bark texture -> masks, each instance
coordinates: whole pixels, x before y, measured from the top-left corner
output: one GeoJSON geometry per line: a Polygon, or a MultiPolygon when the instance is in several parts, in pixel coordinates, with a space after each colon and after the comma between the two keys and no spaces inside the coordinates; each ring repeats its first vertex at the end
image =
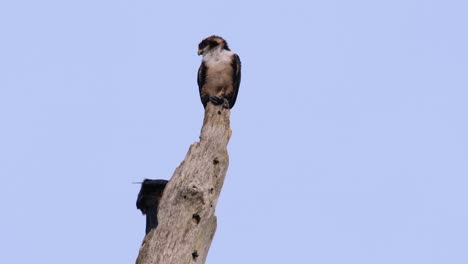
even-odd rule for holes
{"type": "Polygon", "coordinates": [[[205,115],[199,141],[191,145],[185,158],[177,168],[166,187],[159,205],[158,217],[159,223],[158,227],[147,234],[142,243],[136,263],[141,264],[173,264],[204,263],[216,229],[217,221],[215,214],[215,209],[229,164],[227,145],[231,135],[230,122],[230,111],[220,106],[215,106],[208,102],[205,111],[205,115]]]}

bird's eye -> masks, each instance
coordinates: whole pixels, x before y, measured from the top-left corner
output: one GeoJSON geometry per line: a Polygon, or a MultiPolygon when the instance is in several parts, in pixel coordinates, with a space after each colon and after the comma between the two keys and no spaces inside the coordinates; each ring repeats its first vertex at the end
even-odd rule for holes
{"type": "Polygon", "coordinates": [[[210,41],[209,45],[211,46],[209,47],[217,47],[215,46],[219,45],[219,43],[215,41],[210,41]]]}

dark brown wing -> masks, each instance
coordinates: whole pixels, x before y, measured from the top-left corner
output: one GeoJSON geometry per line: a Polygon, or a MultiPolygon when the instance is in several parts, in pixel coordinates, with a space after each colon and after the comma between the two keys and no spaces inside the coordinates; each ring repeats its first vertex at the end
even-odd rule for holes
{"type": "Polygon", "coordinates": [[[201,102],[205,108],[208,101],[208,97],[203,95],[202,90],[203,87],[205,83],[206,79],[207,68],[205,63],[203,62],[202,62],[199,68],[198,72],[197,81],[199,87],[199,91],[201,102]]]}
{"type": "Polygon", "coordinates": [[[230,108],[232,108],[234,105],[236,101],[240,84],[241,78],[241,62],[239,56],[235,53],[232,58],[232,62],[231,63],[233,70],[233,74],[232,78],[233,82],[233,94],[228,99],[230,108]]]}

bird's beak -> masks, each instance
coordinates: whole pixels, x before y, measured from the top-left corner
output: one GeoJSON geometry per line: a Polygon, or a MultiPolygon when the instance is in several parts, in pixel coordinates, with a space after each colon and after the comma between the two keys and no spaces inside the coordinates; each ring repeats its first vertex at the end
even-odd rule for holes
{"type": "Polygon", "coordinates": [[[203,54],[203,50],[198,50],[198,55],[202,55],[203,54]]]}

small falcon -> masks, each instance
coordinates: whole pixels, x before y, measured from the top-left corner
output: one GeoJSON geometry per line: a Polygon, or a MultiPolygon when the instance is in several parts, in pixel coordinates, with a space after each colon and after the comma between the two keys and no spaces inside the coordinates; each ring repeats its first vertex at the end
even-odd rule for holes
{"type": "Polygon", "coordinates": [[[241,77],[241,63],[238,55],[230,50],[226,41],[221,37],[213,35],[201,41],[198,47],[198,55],[203,55],[203,59],[198,71],[198,76],[197,80],[199,88],[200,97],[203,105],[205,108],[209,101],[215,105],[223,104],[227,108],[232,108],[235,104],[239,88],[241,77]]]}

